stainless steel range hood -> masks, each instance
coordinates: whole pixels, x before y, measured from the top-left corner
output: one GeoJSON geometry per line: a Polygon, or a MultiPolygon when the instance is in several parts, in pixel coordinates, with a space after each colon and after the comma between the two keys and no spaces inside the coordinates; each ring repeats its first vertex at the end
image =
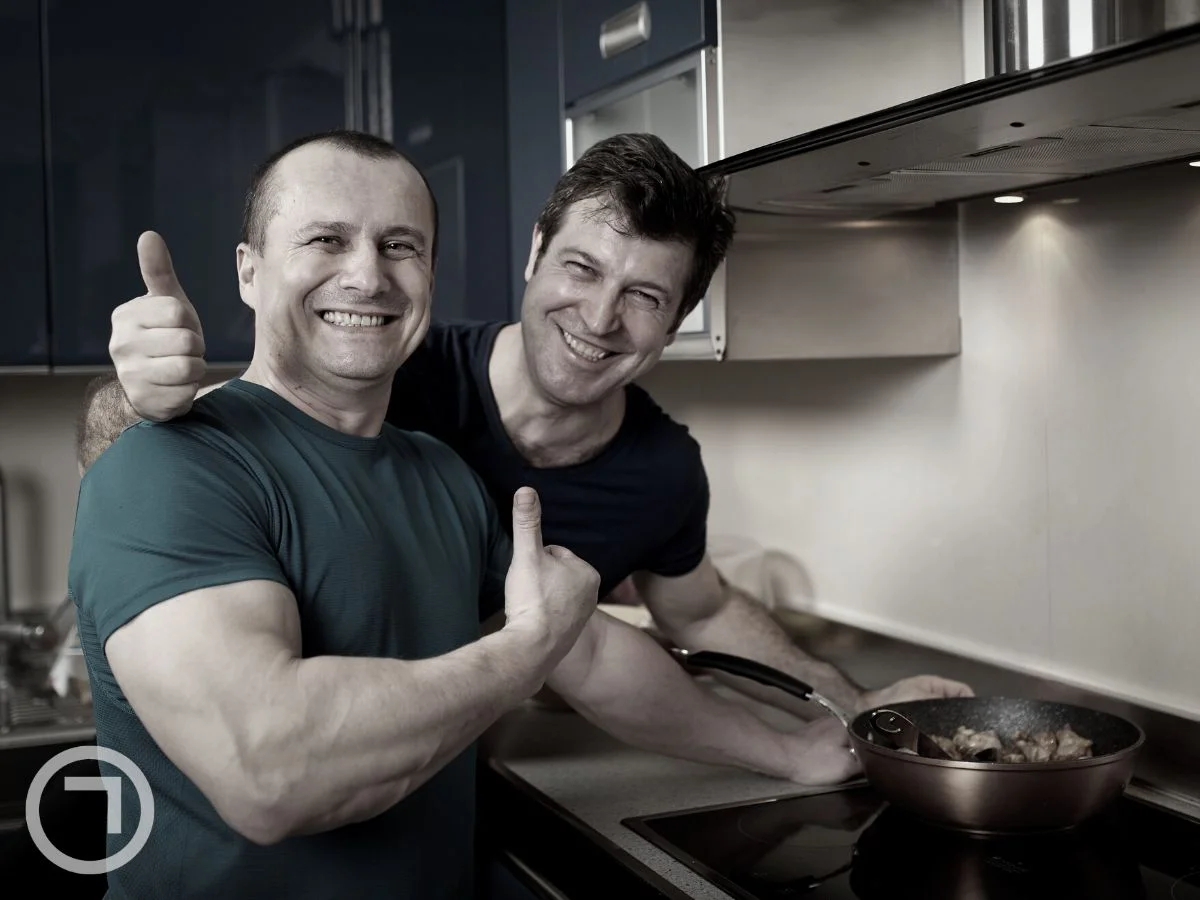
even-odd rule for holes
{"type": "Polygon", "coordinates": [[[704,168],[729,176],[729,200],[738,211],[804,218],[871,218],[975,198],[1010,193],[1131,168],[1174,161],[1200,159],[1200,24],[1177,25],[1169,16],[1194,23],[1200,12],[1178,11],[1179,3],[1145,0],[1093,4],[1092,41],[1105,48],[1063,59],[1067,49],[1045,39],[1039,52],[1045,57],[1031,62],[1028,37],[1020,30],[1032,7],[1048,10],[1046,20],[1032,22],[1046,38],[1068,0],[1046,0],[1044,4],[999,0],[989,5],[989,77],[923,98],[726,158],[704,168]],[[1143,15],[1139,23],[1111,15],[1122,8],[1143,15]],[[1149,31],[1156,32],[1135,41],[1128,36],[1149,31]]]}

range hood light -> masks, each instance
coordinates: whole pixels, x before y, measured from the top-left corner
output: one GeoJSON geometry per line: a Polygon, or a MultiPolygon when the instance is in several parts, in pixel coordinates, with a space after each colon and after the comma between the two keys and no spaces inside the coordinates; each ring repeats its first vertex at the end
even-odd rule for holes
{"type": "Polygon", "coordinates": [[[1200,168],[1200,160],[1194,160],[1189,163],[1189,166],[1194,167],[1200,168]]]}
{"type": "Polygon", "coordinates": [[[994,197],[994,202],[1004,204],[1013,204],[1023,202],[1025,198],[1021,195],[1017,194],[1007,194],[994,197]]]}

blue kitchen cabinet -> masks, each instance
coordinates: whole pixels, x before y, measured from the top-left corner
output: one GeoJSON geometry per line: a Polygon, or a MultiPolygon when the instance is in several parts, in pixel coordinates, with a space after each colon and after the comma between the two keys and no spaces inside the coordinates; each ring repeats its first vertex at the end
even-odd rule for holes
{"type": "Polygon", "coordinates": [[[440,320],[509,318],[509,195],[506,139],[505,4],[489,0],[442,0],[434,5],[384,1],[383,20],[391,49],[392,141],[424,171],[439,206],[438,260],[432,314],[440,320]]]}
{"type": "MultiPolygon", "coordinates": [[[[251,358],[254,318],[238,295],[234,264],[245,194],[254,167],[271,152],[297,136],[346,125],[347,73],[352,62],[344,33],[335,29],[331,0],[266,0],[237,7],[136,0],[101,5],[48,0],[48,89],[52,259],[50,355],[54,366],[107,365],[111,311],[120,303],[144,292],[136,255],[137,236],[147,228],[161,232],[169,245],[178,275],[203,321],[209,363],[240,364],[251,358]]],[[[31,277],[25,290],[37,289],[31,277]]]]}
{"type": "Polygon", "coordinates": [[[560,0],[564,104],[569,105],[587,96],[614,86],[694,50],[717,44],[716,0],[560,0]]]}
{"type": "Polygon", "coordinates": [[[511,0],[507,4],[506,40],[508,52],[508,176],[510,188],[510,260],[514,316],[518,315],[524,288],[524,271],[528,259],[533,226],[564,168],[565,152],[563,140],[560,22],[560,0],[511,0]]]}
{"type": "Polygon", "coordinates": [[[4,280],[4,298],[0,305],[5,320],[0,332],[0,368],[45,367],[50,362],[49,311],[47,300],[47,262],[44,175],[40,9],[38,0],[0,0],[0,107],[0,126],[5,138],[0,143],[0,198],[4,198],[0,215],[0,246],[5,248],[8,262],[4,280]]]}

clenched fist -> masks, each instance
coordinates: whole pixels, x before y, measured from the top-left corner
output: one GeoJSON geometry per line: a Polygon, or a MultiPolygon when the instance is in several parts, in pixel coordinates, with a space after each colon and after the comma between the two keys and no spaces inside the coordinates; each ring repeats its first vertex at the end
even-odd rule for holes
{"type": "Polygon", "coordinates": [[[838,784],[862,773],[856,756],[852,754],[847,730],[839,720],[827,717],[818,719],[806,724],[800,731],[785,736],[793,764],[790,780],[806,785],[821,786],[838,784]]]}
{"type": "Polygon", "coordinates": [[[206,371],[204,340],[199,318],[176,276],[168,249],[162,237],[149,230],[140,236],[137,247],[140,267],[147,293],[118,306],[112,314],[112,333],[108,347],[120,382],[131,405],[140,416],[151,421],[164,421],[186,413],[190,408],[206,371]]]}
{"type": "Polygon", "coordinates": [[[507,628],[529,635],[544,660],[547,669],[553,668],[569,651],[597,606],[600,577],[594,568],[567,549],[559,546],[543,546],[541,530],[541,509],[537,492],[524,486],[514,494],[513,517],[513,552],[505,587],[507,628]]]}

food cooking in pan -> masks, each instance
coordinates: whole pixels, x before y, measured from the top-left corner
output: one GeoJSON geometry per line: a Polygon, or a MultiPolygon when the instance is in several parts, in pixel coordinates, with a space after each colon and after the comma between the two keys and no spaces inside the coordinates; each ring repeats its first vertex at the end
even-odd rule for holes
{"type": "Polygon", "coordinates": [[[1003,741],[995,730],[976,731],[961,725],[951,739],[940,735],[932,735],[932,740],[954,760],[976,762],[1031,763],[1085,759],[1093,757],[1093,741],[1078,734],[1067,724],[1056,731],[1041,731],[1030,734],[1018,732],[1008,741],[1003,741]]]}

